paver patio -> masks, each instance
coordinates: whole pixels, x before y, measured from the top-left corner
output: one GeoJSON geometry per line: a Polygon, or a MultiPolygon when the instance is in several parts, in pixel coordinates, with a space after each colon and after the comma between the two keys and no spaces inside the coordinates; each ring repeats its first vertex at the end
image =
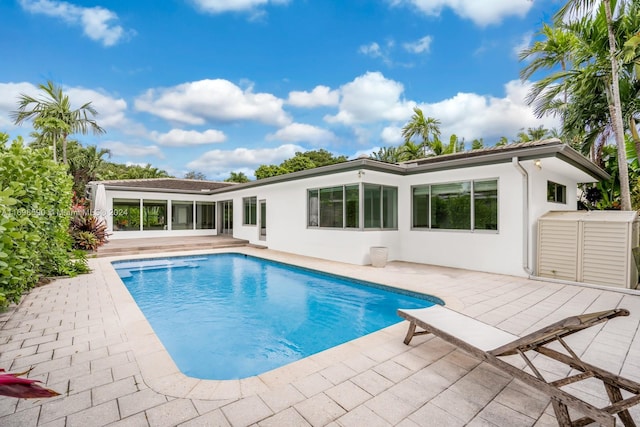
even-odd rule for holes
{"type": "MultiPolygon", "coordinates": [[[[401,323],[254,378],[237,381],[201,381],[185,377],[177,370],[110,266],[111,258],[90,259],[93,274],[59,280],[31,291],[16,308],[0,315],[0,366],[12,372],[33,368],[28,377],[39,379],[63,395],[52,399],[24,400],[0,397],[0,426],[325,426],[550,426],[557,425],[548,398],[436,338],[428,336],[415,337],[410,346],[402,344],[407,325],[401,323]]],[[[568,341],[584,360],[640,382],[640,294],[415,264],[392,262],[383,269],[337,263],[247,247],[235,251],[439,296],[451,308],[519,336],[570,315],[616,307],[628,308],[632,314],[569,337],[568,341]]],[[[580,393],[595,403],[600,403],[604,392],[588,384],[580,393]]],[[[556,365],[545,365],[545,375],[553,376],[556,365]]],[[[640,421],[640,408],[632,409],[633,418],[640,421]]]]}

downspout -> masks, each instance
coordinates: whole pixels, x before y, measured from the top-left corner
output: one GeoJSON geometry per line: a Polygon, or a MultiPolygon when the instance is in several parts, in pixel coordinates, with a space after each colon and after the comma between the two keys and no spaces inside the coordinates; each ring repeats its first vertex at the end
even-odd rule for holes
{"type": "Polygon", "coordinates": [[[523,270],[530,276],[534,275],[529,265],[529,230],[530,226],[529,221],[529,176],[527,172],[520,163],[518,157],[512,157],[512,165],[520,172],[523,178],[523,245],[523,270]]]}

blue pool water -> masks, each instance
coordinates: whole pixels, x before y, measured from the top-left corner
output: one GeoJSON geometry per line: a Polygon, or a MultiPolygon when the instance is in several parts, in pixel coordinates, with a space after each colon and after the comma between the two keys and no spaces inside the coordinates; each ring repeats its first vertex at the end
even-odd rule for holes
{"type": "Polygon", "coordinates": [[[114,262],[114,266],[124,283],[179,368],[186,375],[203,379],[236,379],[257,375],[378,330],[398,322],[396,309],[424,307],[443,302],[434,297],[401,291],[393,292],[389,288],[240,254],[228,253],[191,257],[180,257],[114,262]]]}

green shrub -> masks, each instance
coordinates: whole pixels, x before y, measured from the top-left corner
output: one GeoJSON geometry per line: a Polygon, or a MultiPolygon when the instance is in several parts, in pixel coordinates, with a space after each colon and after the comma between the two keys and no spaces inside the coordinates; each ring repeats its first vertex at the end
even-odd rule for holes
{"type": "Polygon", "coordinates": [[[72,240],[69,231],[72,180],[67,173],[66,167],[53,161],[50,150],[25,148],[20,137],[7,147],[8,135],[0,133],[0,210],[2,214],[0,221],[0,307],[5,306],[10,302],[18,302],[22,294],[35,285],[42,276],[74,275],[86,268],[86,261],[78,263],[71,252],[72,240]]]}

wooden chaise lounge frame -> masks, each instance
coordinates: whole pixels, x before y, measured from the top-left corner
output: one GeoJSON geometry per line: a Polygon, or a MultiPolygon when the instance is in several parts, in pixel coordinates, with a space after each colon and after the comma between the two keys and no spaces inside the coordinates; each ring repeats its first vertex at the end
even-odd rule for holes
{"type": "Polygon", "coordinates": [[[603,426],[614,427],[616,423],[616,413],[626,427],[636,426],[627,408],[640,403],[640,384],[589,364],[581,360],[563,339],[567,336],[618,316],[629,316],[629,310],[617,309],[569,317],[520,338],[504,331],[438,305],[429,308],[406,310],[398,310],[398,315],[411,322],[404,343],[408,345],[414,336],[430,333],[443,339],[475,357],[484,361],[549,396],[551,400],[559,426],[565,427],[582,426],[595,422],[603,426]],[[599,408],[559,388],[584,380],[590,378],[596,378],[602,381],[611,403],[608,407],[599,408]],[[544,355],[569,366],[580,372],[562,379],[547,382],[525,353],[530,350],[544,355]],[[520,354],[535,376],[530,374],[503,360],[499,357],[520,354]],[[545,346],[553,342],[558,342],[569,354],[562,353],[545,346]],[[568,406],[585,416],[572,422],[568,411],[568,406]],[[628,398],[623,398],[621,389],[633,394],[628,398]],[[425,330],[416,331],[417,326],[425,330]]]}

